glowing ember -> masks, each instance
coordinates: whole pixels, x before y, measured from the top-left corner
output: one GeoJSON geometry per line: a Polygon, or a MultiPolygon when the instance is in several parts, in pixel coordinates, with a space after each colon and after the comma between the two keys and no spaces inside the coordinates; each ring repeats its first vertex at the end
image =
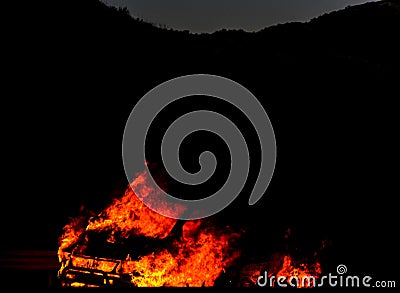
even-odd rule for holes
{"type": "Polygon", "coordinates": [[[106,272],[110,272],[116,267],[116,263],[111,261],[103,260],[91,259],[80,257],[74,257],[72,261],[72,264],[77,267],[95,268],[102,271],[106,272]]]}

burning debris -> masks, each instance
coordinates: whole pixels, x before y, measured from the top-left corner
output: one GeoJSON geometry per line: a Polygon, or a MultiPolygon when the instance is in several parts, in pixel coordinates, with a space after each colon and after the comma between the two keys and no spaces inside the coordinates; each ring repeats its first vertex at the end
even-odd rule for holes
{"type": "MultiPolygon", "coordinates": [[[[130,185],[122,197],[114,200],[111,205],[98,215],[90,218],[82,217],[72,219],[70,223],[64,227],[64,233],[60,238],[60,244],[58,254],[61,267],[58,274],[63,286],[105,286],[110,285],[119,286],[154,287],[166,286],[175,287],[190,287],[213,286],[216,280],[226,268],[233,264],[240,254],[238,249],[233,248],[233,244],[240,238],[241,234],[226,227],[222,229],[218,229],[205,220],[183,221],[165,217],[149,209],[138,197],[147,197],[147,201],[158,196],[157,189],[150,185],[147,173],[143,171],[130,185]]],[[[183,213],[182,208],[175,206],[164,206],[178,213],[183,213]]]]}

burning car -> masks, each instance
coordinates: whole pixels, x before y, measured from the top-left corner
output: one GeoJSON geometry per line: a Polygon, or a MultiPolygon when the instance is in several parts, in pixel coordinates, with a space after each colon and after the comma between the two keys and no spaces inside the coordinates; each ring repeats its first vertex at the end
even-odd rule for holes
{"type": "Polygon", "coordinates": [[[122,238],[118,241],[111,241],[109,233],[113,231],[103,231],[99,232],[85,231],[80,235],[74,244],[59,253],[61,266],[58,274],[63,286],[85,286],[89,287],[110,286],[134,286],[132,279],[135,275],[139,276],[135,270],[135,264],[143,256],[156,254],[165,249],[170,253],[174,254],[174,242],[179,241],[182,236],[182,231],[183,221],[179,221],[175,225],[167,237],[161,239],[143,236],[138,236],[122,238]]]}
{"type": "Polygon", "coordinates": [[[219,229],[204,220],[180,221],[160,215],[143,204],[139,197],[157,196],[157,190],[149,184],[147,173],[144,172],[137,177],[126,190],[123,196],[114,200],[108,207],[96,216],[88,218],[83,216],[72,219],[64,228],[64,233],[60,238],[60,243],[58,254],[60,265],[58,276],[63,286],[119,286],[152,287],[168,286],[177,287],[190,287],[213,286],[215,281],[227,267],[231,265],[240,255],[240,251],[232,247],[242,234],[226,227],[219,229]]]}

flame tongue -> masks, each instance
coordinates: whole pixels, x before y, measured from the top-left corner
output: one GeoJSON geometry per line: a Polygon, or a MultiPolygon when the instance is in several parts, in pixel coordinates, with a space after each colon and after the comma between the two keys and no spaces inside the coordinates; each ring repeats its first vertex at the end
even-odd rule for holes
{"type": "MultiPolygon", "coordinates": [[[[157,199],[161,194],[161,190],[157,187],[151,186],[149,182],[149,178],[146,171],[138,176],[130,185],[121,199],[117,199],[107,208],[100,214],[99,218],[89,223],[86,230],[99,231],[107,229],[115,232],[119,232],[120,237],[126,238],[133,234],[157,238],[165,238],[171,231],[177,220],[165,217],[153,211],[143,204],[143,202],[137,197],[144,198],[149,201],[158,202],[157,199]]],[[[165,203],[163,208],[171,210],[178,215],[183,212],[183,208],[176,206],[167,206],[165,203]]]]}

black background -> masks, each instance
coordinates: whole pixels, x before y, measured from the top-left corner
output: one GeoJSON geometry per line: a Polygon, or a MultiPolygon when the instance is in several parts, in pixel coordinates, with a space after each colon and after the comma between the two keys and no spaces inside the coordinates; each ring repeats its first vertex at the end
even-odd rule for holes
{"type": "MultiPolygon", "coordinates": [[[[62,227],[68,222],[68,217],[78,215],[81,205],[99,212],[113,197],[121,194],[128,183],[123,172],[121,145],[125,123],[136,102],[148,91],[162,82],[187,74],[203,73],[221,75],[242,84],[258,98],[266,110],[274,128],[277,144],[277,159],[275,173],[265,196],[254,206],[247,205],[251,185],[256,175],[253,170],[245,189],[233,204],[215,217],[216,223],[247,229],[243,248],[249,256],[263,255],[282,249],[287,243],[283,235],[291,228],[290,245],[306,255],[318,249],[323,241],[328,241],[323,264],[327,270],[334,272],[337,265],[344,263],[352,273],[370,274],[378,279],[394,279],[394,272],[390,267],[397,255],[396,225],[397,165],[395,158],[398,115],[396,105],[399,58],[394,36],[399,27],[398,9],[380,2],[326,15],[306,24],[295,23],[277,26],[253,34],[240,31],[222,31],[207,35],[190,35],[186,32],[157,29],[148,24],[130,19],[124,12],[110,9],[96,1],[60,1],[50,4],[45,1],[31,6],[10,8],[12,29],[7,31],[2,101],[2,231],[1,250],[57,250],[62,227]]],[[[183,156],[188,168],[195,168],[199,151],[214,148],[222,163],[227,160],[223,145],[214,137],[203,136],[187,143],[183,156]]],[[[255,141],[254,131],[229,108],[199,96],[192,105],[220,109],[239,122],[251,143],[255,141]]],[[[227,173],[223,163],[214,183],[222,182],[227,173]]],[[[155,138],[148,152],[156,156],[158,149],[155,138]]],[[[257,145],[250,143],[256,155],[251,167],[257,167],[257,145]]],[[[181,110],[170,109],[170,116],[178,115],[181,110]]]]}

